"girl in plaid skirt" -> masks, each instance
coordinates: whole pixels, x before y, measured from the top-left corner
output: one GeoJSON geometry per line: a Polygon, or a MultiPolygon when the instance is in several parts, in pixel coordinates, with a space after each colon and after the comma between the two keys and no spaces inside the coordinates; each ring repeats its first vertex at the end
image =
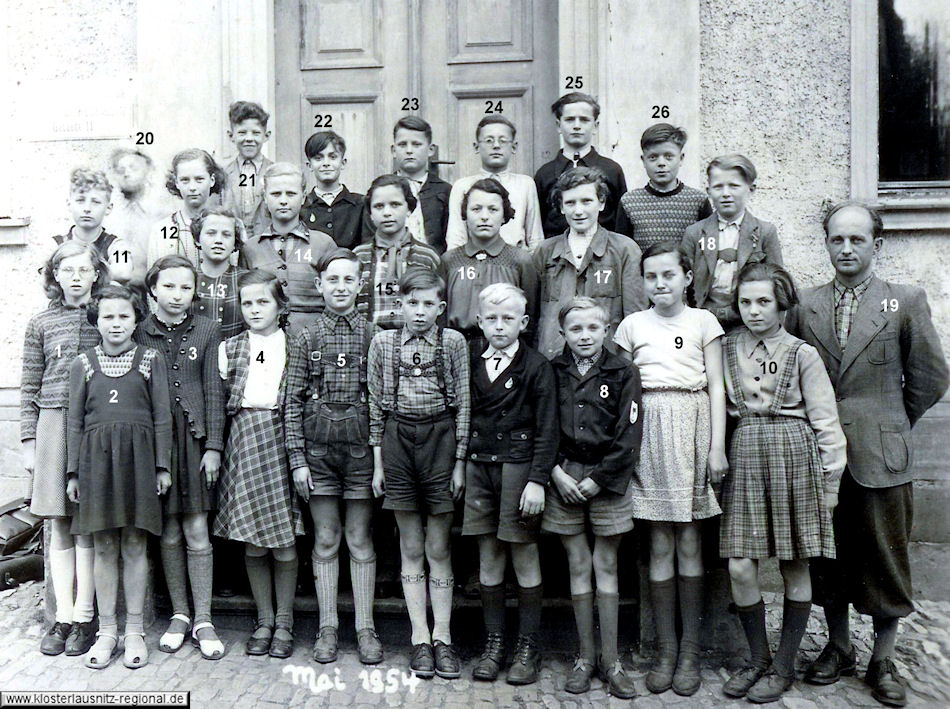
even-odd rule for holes
{"type": "Polygon", "coordinates": [[[794,663],[811,608],[811,587],[808,563],[810,557],[835,557],[831,512],[837,501],[837,488],[846,463],[846,443],[838,418],[834,391],[818,352],[813,347],[788,334],[781,325],[786,310],[798,301],[791,275],[777,265],[756,262],[743,267],[738,276],[734,302],[746,328],[726,337],[724,348],[729,413],[739,418],[730,449],[730,470],[724,485],[720,554],[728,559],[733,595],[751,651],[751,662],[734,674],[724,687],[724,694],[761,703],[777,701],[794,680],[794,663]],[[766,633],[765,610],[757,581],[758,560],[777,556],[785,586],[783,625],[778,651],[771,657],[766,633]]]}
{"type": "Polygon", "coordinates": [[[219,371],[226,383],[227,411],[231,418],[231,430],[226,444],[224,464],[218,485],[219,509],[214,525],[215,535],[245,543],[245,562],[252,592],[258,611],[257,625],[246,646],[247,654],[286,658],[292,653],[293,604],[297,573],[295,537],[304,533],[301,515],[294,495],[283,438],[284,377],[287,343],[282,326],[289,312],[288,300],[277,277],[271,273],[256,269],[241,276],[238,282],[242,312],[250,330],[229,338],[219,347],[219,371]],[[273,573],[268,556],[269,550],[274,555],[273,573]],[[273,601],[276,595],[276,614],[273,601]]]}

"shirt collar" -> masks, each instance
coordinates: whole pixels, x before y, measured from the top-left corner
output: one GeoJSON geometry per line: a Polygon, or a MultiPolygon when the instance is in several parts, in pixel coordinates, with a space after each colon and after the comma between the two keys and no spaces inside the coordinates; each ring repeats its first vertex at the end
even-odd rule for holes
{"type": "Polygon", "coordinates": [[[592,368],[598,364],[598,363],[604,355],[604,351],[602,348],[601,351],[589,358],[579,357],[571,349],[570,354],[573,362],[579,369],[581,364],[589,364],[592,368]]]}
{"type": "Polygon", "coordinates": [[[506,181],[511,174],[510,169],[507,169],[501,172],[495,173],[487,171],[483,169],[479,173],[481,179],[497,179],[501,182],[506,181]]]}
{"type": "MultiPolygon", "coordinates": [[[[599,258],[605,254],[607,247],[607,231],[599,224],[598,228],[590,242],[589,248],[592,253],[599,258]]],[[[556,237],[561,240],[556,243],[552,253],[553,258],[563,257],[574,263],[568,240],[569,231],[561,237],[556,237]]]]}
{"type": "Polygon", "coordinates": [[[575,153],[580,152],[580,160],[584,160],[589,156],[597,154],[592,144],[589,144],[584,151],[576,151],[572,149],[563,148],[561,151],[561,155],[563,155],[564,159],[573,164],[573,157],[575,153]]]}
{"type": "Polygon", "coordinates": [[[378,249],[387,250],[394,247],[400,249],[408,245],[411,245],[413,238],[408,229],[404,229],[402,237],[390,245],[380,245],[375,235],[374,236],[372,241],[374,248],[378,249]]]}
{"type": "MultiPolygon", "coordinates": [[[[310,239],[310,231],[301,220],[288,234],[298,237],[309,243],[310,239]]],[[[281,237],[273,232],[273,225],[269,224],[266,232],[261,234],[260,238],[263,239],[267,238],[272,239],[281,237]]]]}
{"type": "Polygon", "coordinates": [[[486,360],[498,355],[512,360],[518,351],[520,343],[517,338],[511,345],[500,350],[491,345],[482,353],[481,357],[486,360]]]}
{"type": "Polygon", "coordinates": [[[746,212],[743,210],[739,215],[727,221],[722,216],[717,213],[717,220],[720,231],[731,225],[735,225],[738,228],[740,228],[746,212]]]}
{"type": "Polygon", "coordinates": [[[478,253],[483,251],[488,253],[491,257],[497,257],[502,251],[506,243],[498,234],[489,243],[484,245],[480,242],[476,241],[470,237],[463,246],[466,256],[473,257],[478,253]]]}
{"type": "Polygon", "coordinates": [[[324,308],[324,315],[332,321],[332,326],[335,327],[341,322],[346,322],[349,326],[351,330],[355,330],[357,326],[360,316],[355,306],[345,313],[338,313],[333,311],[328,308],[324,308]]]}
{"type": "Polygon", "coordinates": [[[765,338],[755,335],[747,329],[742,333],[740,342],[742,350],[750,359],[761,342],[769,358],[774,356],[778,348],[786,342],[790,336],[781,326],[775,333],[770,336],[765,338]]]}
{"type": "Polygon", "coordinates": [[[259,153],[256,159],[247,160],[237,155],[236,162],[239,170],[244,167],[245,163],[250,162],[254,166],[256,174],[261,172],[263,161],[263,154],[259,153]]]}
{"type": "Polygon", "coordinates": [[[404,325],[401,332],[401,340],[402,344],[408,343],[412,338],[417,337],[424,340],[435,347],[437,344],[437,338],[438,326],[434,324],[427,330],[418,335],[410,331],[408,327],[404,325]]]}
{"type": "Polygon", "coordinates": [[[873,277],[873,272],[871,272],[863,281],[852,287],[849,287],[842,283],[840,281],[836,276],[833,281],[836,300],[839,300],[847,290],[851,290],[856,297],[860,298],[868,288],[873,277]]]}

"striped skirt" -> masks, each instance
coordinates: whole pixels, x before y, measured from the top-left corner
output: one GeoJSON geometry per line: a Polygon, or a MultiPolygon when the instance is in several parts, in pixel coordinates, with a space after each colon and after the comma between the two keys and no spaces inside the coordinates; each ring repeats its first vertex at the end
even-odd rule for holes
{"type": "Polygon", "coordinates": [[[803,559],[818,557],[835,558],[835,549],[831,515],[823,503],[823,477],[816,438],[806,420],[793,417],[747,416],[741,419],[733,437],[729,456],[730,470],[725,480],[723,495],[723,514],[720,537],[720,555],[725,558],[761,558],[776,557],[782,560],[803,559]]]}
{"type": "Polygon", "coordinates": [[[303,521],[292,483],[283,441],[278,411],[255,409],[241,409],[232,420],[221,475],[218,481],[218,510],[213,526],[214,535],[271,549],[289,546],[295,544],[295,537],[304,534],[303,521]]]}

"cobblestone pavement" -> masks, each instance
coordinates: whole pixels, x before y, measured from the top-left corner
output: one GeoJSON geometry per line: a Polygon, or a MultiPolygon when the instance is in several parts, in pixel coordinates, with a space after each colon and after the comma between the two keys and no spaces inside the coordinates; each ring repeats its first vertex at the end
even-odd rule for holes
{"type": "MultiPolygon", "coordinates": [[[[363,674],[350,638],[343,637],[341,659],[336,665],[318,666],[308,658],[312,633],[300,628],[294,654],[288,661],[244,656],[243,646],[251,621],[245,618],[220,619],[218,625],[229,652],[220,662],[203,661],[196,649],[187,644],[174,656],[156,650],[163,622],[153,623],[146,638],[150,651],[150,664],[136,671],[126,670],[118,660],[104,671],[86,669],[79,658],[42,656],[38,649],[42,631],[42,583],[31,583],[0,594],[0,690],[56,689],[71,690],[190,690],[192,707],[374,707],[423,706],[456,709],[514,707],[521,709],[579,709],[583,707],[748,706],[747,702],[728,700],[720,692],[730,664],[707,658],[703,671],[703,687],[694,697],[682,698],[671,692],[653,696],[645,689],[646,659],[628,654],[624,659],[636,678],[639,695],[632,703],[609,697],[597,679],[588,695],[573,695],[563,692],[564,677],[572,660],[567,654],[546,654],[538,684],[515,688],[501,681],[490,684],[471,682],[470,674],[476,647],[463,647],[463,679],[419,681],[414,688],[402,684],[402,673],[409,665],[403,634],[381,630],[387,651],[385,662],[363,674]]],[[[920,601],[917,612],[903,623],[896,662],[909,683],[909,707],[950,707],[950,602],[920,601]]],[[[776,706],[795,709],[877,706],[860,678],[870,653],[871,631],[869,619],[853,617],[860,668],[859,677],[846,678],[828,687],[812,687],[799,681],[776,706]]],[[[826,641],[818,612],[813,612],[799,659],[800,664],[814,657],[826,641]]],[[[780,610],[773,594],[767,594],[769,630],[773,645],[777,642],[780,610]]]]}

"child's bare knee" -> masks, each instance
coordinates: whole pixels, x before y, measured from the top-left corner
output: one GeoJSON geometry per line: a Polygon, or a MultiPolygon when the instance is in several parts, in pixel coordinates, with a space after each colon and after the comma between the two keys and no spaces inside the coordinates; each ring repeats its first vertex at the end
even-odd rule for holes
{"type": "Polygon", "coordinates": [[[286,562],[293,561],[297,558],[295,546],[289,546],[272,549],[275,561],[286,562]]]}
{"type": "Polygon", "coordinates": [[[731,580],[744,585],[750,585],[757,582],[757,565],[750,559],[731,558],[728,563],[728,568],[731,580]]]}
{"type": "Polygon", "coordinates": [[[341,539],[341,529],[337,526],[321,525],[316,528],[315,535],[315,546],[321,557],[326,557],[331,556],[338,551],[341,539]]]}
{"type": "Polygon", "coordinates": [[[425,555],[430,563],[443,564],[450,562],[450,547],[440,539],[427,538],[425,544],[425,555]]]}

